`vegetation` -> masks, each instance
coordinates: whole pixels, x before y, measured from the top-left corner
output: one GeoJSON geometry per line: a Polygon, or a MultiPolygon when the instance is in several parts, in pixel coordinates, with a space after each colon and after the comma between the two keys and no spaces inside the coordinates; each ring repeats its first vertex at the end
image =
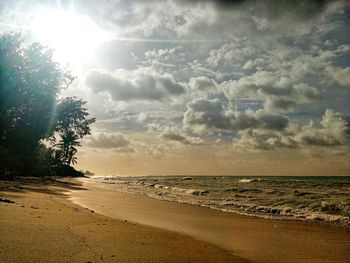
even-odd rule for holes
{"type": "Polygon", "coordinates": [[[20,34],[2,34],[0,38],[0,175],[38,175],[59,174],[63,167],[76,163],[77,148],[80,144],[79,140],[90,133],[90,126],[96,119],[88,118],[89,114],[84,106],[86,102],[74,97],[58,98],[61,89],[69,87],[75,78],[68,73],[63,71],[58,64],[52,60],[52,51],[36,43],[26,46],[20,34]]]}

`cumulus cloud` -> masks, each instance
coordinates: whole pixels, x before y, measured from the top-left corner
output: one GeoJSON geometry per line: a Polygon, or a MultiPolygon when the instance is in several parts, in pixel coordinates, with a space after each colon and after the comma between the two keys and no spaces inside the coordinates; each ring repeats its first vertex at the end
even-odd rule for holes
{"type": "Polygon", "coordinates": [[[104,133],[100,133],[89,137],[86,142],[85,145],[89,147],[95,148],[110,149],[120,148],[124,147],[129,146],[130,142],[128,138],[124,135],[120,133],[116,133],[108,134],[104,133]]]}
{"type": "Polygon", "coordinates": [[[327,109],[322,117],[320,123],[320,127],[315,127],[314,122],[310,122],[310,124],[302,127],[301,131],[295,135],[296,140],[305,145],[328,146],[337,146],[346,145],[350,142],[347,133],[348,133],[348,129],[346,121],[342,118],[340,113],[337,113],[330,109],[327,109]]]}
{"type": "Polygon", "coordinates": [[[335,68],[330,69],[332,75],[335,82],[343,86],[349,87],[350,85],[350,67],[342,68],[337,68],[333,67],[335,68]]]}
{"type": "Polygon", "coordinates": [[[138,70],[139,71],[132,71],[120,70],[113,73],[102,70],[92,70],[87,74],[86,83],[95,93],[106,92],[110,95],[113,100],[117,101],[124,100],[122,101],[139,100],[164,100],[177,95],[184,93],[186,88],[184,84],[175,81],[172,75],[168,73],[161,75],[155,72],[150,72],[138,70]]]}
{"type": "Polygon", "coordinates": [[[284,136],[279,133],[269,131],[269,132],[259,130],[249,129],[247,130],[239,131],[238,137],[233,140],[233,146],[235,150],[245,151],[256,150],[271,150],[277,148],[296,148],[298,145],[296,141],[289,137],[284,136]]]}
{"type": "Polygon", "coordinates": [[[201,96],[205,95],[207,96],[211,96],[215,95],[219,93],[218,87],[218,83],[213,79],[211,79],[206,76],[201,76],[197,77],[194,77],[190,79],[188,85],[189,85],[189,89],[192,96],[201,96]]]}
{"type": "Polygon", "coordinates": [[[309,124],[300,127],[295,125],[284,131],[265,131],[258,129],[252,129],[240,131],[238,137],[233,140],[235,149],[245,150],[249,149],[258,150],[270,150],[278,148],[298,148],[319,147],[348,147],[350,143],[348,124],[344,118],[338,113],[331,109],[327,109],[322,117],[321,121],[318,124],[311,120],[309,124]]]}
{"type": "Polygon", "coordinates": [[[193,136],[191,136],[185,132],[181,129],[177,127],[165,125],[150,124],[149,126],[148,124],[149,130],[149,131],[159,133],[159,137],[160,137],[165,140],[176,141],[186,145],[199,145],[204,144],[204,142],[201,138],[193,136]]]}
{"type": "Polygon", "coordinates": [[[228,128],[228,121],[225,115],[224,109],[222,104],[219,99],[210,100],[204,99],[195,99],[187,104],[187,110],[184,114],[184,118],[183,121],[184,125],[188,126],[195,125],[199,125],[204,126],[208,128],[215,128],[224,129],[228,128]]]}
{"type": "Polygon", "coordinates": [[[291,111],[295,109],[296,103],[294,100],[286,98],[271,97],[265,100],[265,109],[269,111],[291,111]]]}
{"type": "Polygon", "coordinates": [[[185,126],[201,126],[207,128],[213,128],[227,130],[238,131],[246,129],[255,128],[278,130],[283,130],[289,125],[289,119],[285,116],[271,113],[267,113],[262,110],[254,111],[249,109],[244,111],[226,110],[219,99],[210,100],[204,99],[196,99],[187,104],[187,110],[184,114],[184,119],[183,121],[185,126]]]}
{"type": "Polygon", "coordinates": [[[207,59],[207,63],[212,67],[224,69],[235,68],[239,67],[248,70],[254,69],[262,65],[266,65],[271,58],[267,48],[263,47],[257,43],[252,42],[246,38],[234,38],[229,40],[228,40],[218,48],[213,49],[211,50],[207,59]]]}
{"type": "Polygon", "coordinates": [[[235,80],[226,81],[221,83],[219,88],[220,88],[228,99],[233,100],[237,100],[248,97],[262,100],[266,102],[265,107],[268,110],[279,111],[277,110],[287,111],[294,110],[298,103],[307,103],[322,100],[324,96],[324,92],[323,88],[316,88],[307,83],[303,83],[300,79],[295,80],[291,79],[286,72],[278,72],[258,71],[251,75],[235,80]]]}

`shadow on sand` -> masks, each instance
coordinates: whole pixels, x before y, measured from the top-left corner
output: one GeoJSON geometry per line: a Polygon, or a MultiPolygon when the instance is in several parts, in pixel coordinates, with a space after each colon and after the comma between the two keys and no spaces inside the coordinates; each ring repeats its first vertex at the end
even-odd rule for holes
{"type": "Polygon", "coordinates": [[[28,192],[35,192],[48,194],[55,195],[65,196],[67,191],[74,190],[87,190],[86,188],[82,187],[82,183],[75,178],[63,177],[22,177],[4,178],[0,177],[0,197],[17,198],[23,197],[21,194],[28,192]]]}

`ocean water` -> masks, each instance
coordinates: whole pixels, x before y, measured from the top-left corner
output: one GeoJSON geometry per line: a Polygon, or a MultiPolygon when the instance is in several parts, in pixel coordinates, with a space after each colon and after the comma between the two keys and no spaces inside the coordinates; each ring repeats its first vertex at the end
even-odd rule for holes
{"type": "Polygon", "coordinates": [[[317,221],[350,226],[350,177],[338,177],[332,176],[326,177],[266,176],[254,177],[222,176],[194,176],[190,177],[176,176],[154,176],[136,177],[110,176],[102,177],[93,175],[92,179],[100,182],[103,187],[113,190],[132,193],[143,194],[157,199],[203,206],[224,211],[254,216],[281,219],[293,219],[309,221],[317,221]]]}

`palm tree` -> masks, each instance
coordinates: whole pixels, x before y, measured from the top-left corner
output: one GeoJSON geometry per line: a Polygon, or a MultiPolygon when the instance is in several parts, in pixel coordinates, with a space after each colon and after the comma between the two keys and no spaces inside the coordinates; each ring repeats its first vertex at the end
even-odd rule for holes
{"type": "Polygon", "coordinates": [[[60,133],[60,138],[61,138],[58,144],[55,145],[61,150],[62,154],[62,161],[63,163],[68,165],[76,163],[76,157],[73,156],[77,153],[76,145],[77,146],[81,146],[80,142],[78,141],[79,137],[79,136],[72,131],[68,131],[67,133],[61,134],[60,133]]]}
{"type": "Polygon", "coordinates": [[[49,148],[50,153],[51,157],[51,163],[53,166],[57,166],[62,164],[63,162],[63,153],[61,149],[49,148]]]}

